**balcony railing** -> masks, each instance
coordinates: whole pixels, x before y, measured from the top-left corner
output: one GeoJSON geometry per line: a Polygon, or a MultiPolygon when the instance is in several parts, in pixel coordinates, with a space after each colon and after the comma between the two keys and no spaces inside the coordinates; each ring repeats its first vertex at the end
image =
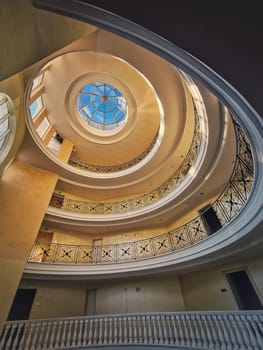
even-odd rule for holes
{"type": "MultiPolygon", "coordinates": [[[[164,234],[142,240],[108,245],[95,246],[87,245],[74,245],[36,241],[32,250],[29,260],[31,262],[66,263],[94,264],[105,263],[118,263],[148,258],[173,252],[180,249],[188,247],[204,239],[212,233],[205,221],[205,213],[201,214],[182,226],[164,234]]],[[[236,124],[238,146],[236,162],[232,176],[225,190],[211,206],[213,212],[218,223],[218,228],[226,226],[241,211],[247,200],[253,184],[253,166],[252,157],[249,145],[242,130],[236,124]]]]}
{"type": "MultiPolygon", "coordinates": [[[[64,210],[88,214],[98,214],[102,215],[121,214],[147,206],[152,204],[172,191],[178,185],[182,182],[195,162],[196,161],[201,143],[201,131],[200,120],[202,117],[201,112],[198,112],[194,102],[195,112],[195,129],[192,142],[189,150],[184,160],[178,170],[165,182],[160,186],[152,191],[130,199],[115,201],[99,202],[78,200],[65,197],[61,198],[61,194],[54,193],[51,199],[50,206],[60,208],[64,210]]],[[[121,165],[110,167],[97,167],[97,172],[113,172],[119,170],[124,170],[126,166],[124,163],[124,168],[121,169],[121,165]]],[[[84,169],[84,163],[78,165],[76,162],[70,161],[71,165],[84,169]]],[[[95,172],[95,168],[93,169],[87,165],[86,170],[95,172]]],[[[137,161],[133,162],[129,166],[135,165],[137,161]]],[[[140,156],[138,159],[141,160],[140,156]]]]}
{"type": "Polygon", "coordinates": [[[173,348],[212,349],[259,350],[263,349],[263,311],[235,311],[223,312],[196,312],[131,314],[66,318],[7,322],[1,337],[0,349],[9,350],[66,349],[85,349],[83,348],[121,345],[138,345],[165,346],[173,348]]]}
{"type": "Polygon", "coordinates": [[[82,161],[76,159],[75,160],[73,156],[71,156],[68,162],[71,166],[76,167],[80,169],[98,173],[110,173],[118,171],[121,171],[130,167],[131,167],[140,162],[150,153],[154,146],[158,138],[159,130],[158,131],[153,140],[144,152],[143,152],[135,158],[127,162],[121,164],[108,166],[102,166],[98,165],[88,164],[82,161]]]}

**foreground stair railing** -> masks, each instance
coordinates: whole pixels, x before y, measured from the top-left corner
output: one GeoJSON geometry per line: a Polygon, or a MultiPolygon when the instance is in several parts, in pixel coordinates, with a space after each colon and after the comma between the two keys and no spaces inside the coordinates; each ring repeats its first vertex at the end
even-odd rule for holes
{"type": "Polygon", "coordinates": [[[263,348],[263,311],[229,311],[212,312],[195,312],[131,314],[51,319],[23,321],[12,321],[6,323],[0,342],[0,349],[10,350],[19,349],[27,350],[46,349],[88,348],[93,346],[124,345],[130,344],[163,345],[170,347],[182,347],[204,349],[254,349],[259,350],[263,348]]]}

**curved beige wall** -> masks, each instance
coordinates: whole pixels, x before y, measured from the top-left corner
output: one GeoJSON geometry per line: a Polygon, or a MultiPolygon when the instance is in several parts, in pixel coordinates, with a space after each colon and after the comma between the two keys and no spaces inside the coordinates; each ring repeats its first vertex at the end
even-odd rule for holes
{"type": "Polygon", "coordinates": [[[25,131],[24,106],[24,83],[22,73],[15,75],[8,79],[4,81],[0,82],[0,92],[3,92],[9,96],[12,100],[14,104],[16,117],[16,122],[14,139],[11,147],[8,153],[0,165],[0,176],[8,165],[15,157],[22,143],[24,137],[25,131]]]}

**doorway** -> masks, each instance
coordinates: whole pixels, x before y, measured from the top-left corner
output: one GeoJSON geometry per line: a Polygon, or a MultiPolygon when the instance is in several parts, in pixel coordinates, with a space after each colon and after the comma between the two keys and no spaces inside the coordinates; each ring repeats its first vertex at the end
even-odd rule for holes
{"type": "Polygon", "coordinates": [[[20,320],[28,320],[36,293],[36,289],[17,289],[17,291],[10,310],[8,316],[7,321],[20,320]]]}
{"type": "Polygon", "coordinates": [[[199,211],[202,221],[206,229],[208,235],[211,235],[219,230],[222,226],[219,219],[218,218],[216,213],[212,206],[210,204],[206,206],[199,211]]]}
{"type": "Polygon", "coordinates": [[[263,309],[263,307],[258,296],[254,287],[246,271],[244,270],[238,270],[240,271],[230,272],[225,274],[234,296],[237,304],[240,310],[256,310],[263,309]]]}
{"type": "Polygon", "coordinates": [[[96,289],[88,289],[86,295],[85,315],[86,316],[95,315],[96,313],[96,289]]]}

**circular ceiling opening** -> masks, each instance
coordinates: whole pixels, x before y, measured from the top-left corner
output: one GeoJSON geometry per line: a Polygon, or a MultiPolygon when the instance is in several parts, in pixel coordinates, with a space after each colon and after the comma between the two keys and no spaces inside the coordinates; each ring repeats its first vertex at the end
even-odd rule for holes
{"type": "Polygon", "coordinates": [[[126,100],[121,92],[116,88],[108,83],[100,82],[95,82],[85,85],[78,94],[76,104],[80,115],[89,126],[95,129],[103,131],[109,131],[118,129],[127,120],[128,110],[128,106],[126,100]]]}

